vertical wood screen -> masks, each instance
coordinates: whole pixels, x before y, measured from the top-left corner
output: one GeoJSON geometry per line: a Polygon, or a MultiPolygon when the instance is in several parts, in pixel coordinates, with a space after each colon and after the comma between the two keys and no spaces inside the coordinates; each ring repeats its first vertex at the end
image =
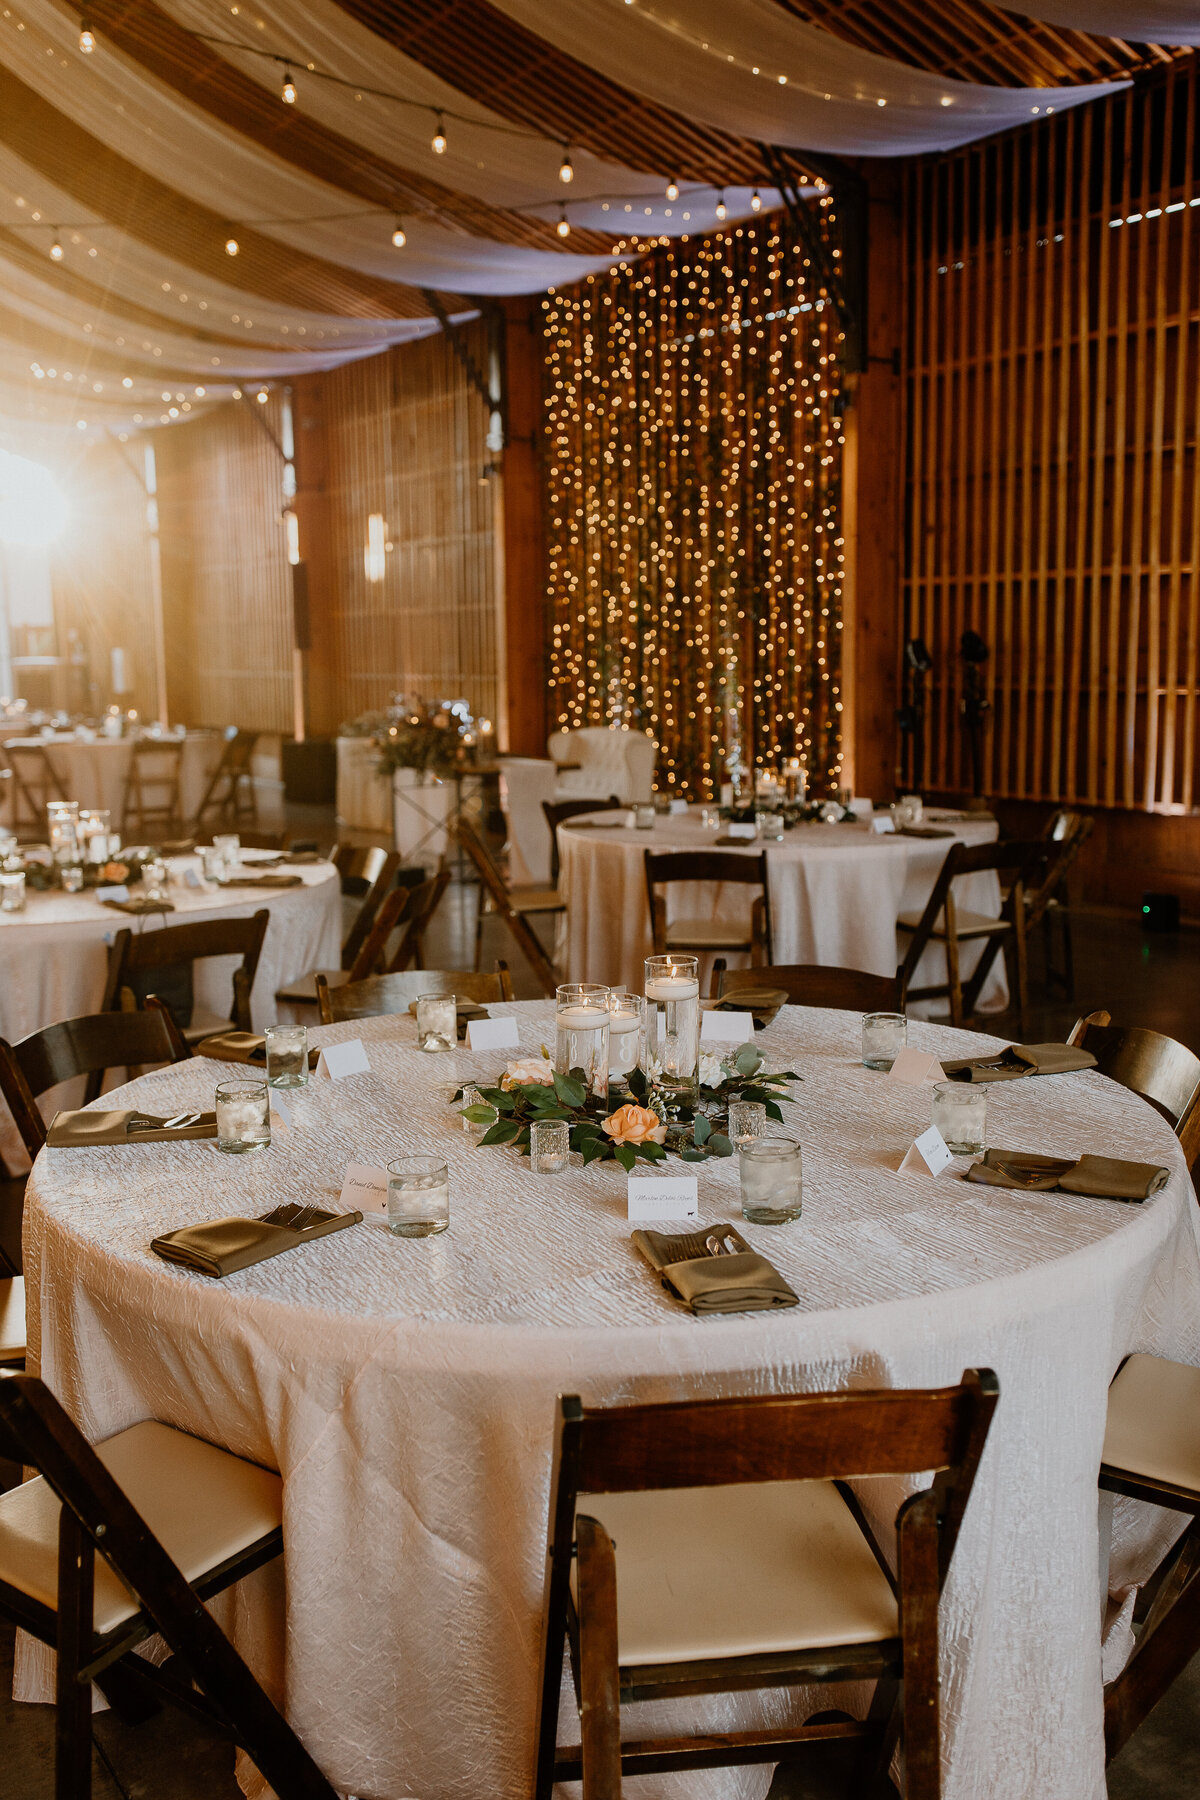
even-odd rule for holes
{"type": "Polygon", "coordinates": [[[927,720],[927,786],[960,789],[970,782],[959,714],[962,631],[977,630],[990,648],[984,791],[1002,796],[1089,801],[1109,807],[1180,810],[1196,804],[1198,683],[1200,679],[1200,456],[1196,451],[1200,380],[1200,122],[1195,68],[1184,63],[1160,81],[951,155],[910,163],[906,184],[907,304],[906,340],[907,478],[904,608],[905,635],[923,638],[934,657],[927,720]]]}
{"type": "Polygon", "coordinates": [[[124,707],[135,707],[148,719],[156,712],[153,608],[142,443],[135,441],[128,444],[100,443],[89,446],[73,465],[56,471],[70,502],[65,534],[52,548],[52,577],[58,654],[69,664],[62,702],[69,709],[100,713],[113,697],[111,649],[124,649],[127,690],[119,696],[124,707]]]}

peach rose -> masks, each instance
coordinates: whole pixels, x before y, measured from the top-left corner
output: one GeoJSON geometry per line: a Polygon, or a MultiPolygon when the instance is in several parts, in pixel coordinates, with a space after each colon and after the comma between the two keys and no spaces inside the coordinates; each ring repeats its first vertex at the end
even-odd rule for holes
{"type": "Polygon", "coordinates": [[[603,1130],[617,1144],[638,1145],[652,1141],[661,1145],[665,1141],[666,1127],[652,1110],[630,1103],[621,1107],[612,1115],[603,1121],[603,1130]]]}

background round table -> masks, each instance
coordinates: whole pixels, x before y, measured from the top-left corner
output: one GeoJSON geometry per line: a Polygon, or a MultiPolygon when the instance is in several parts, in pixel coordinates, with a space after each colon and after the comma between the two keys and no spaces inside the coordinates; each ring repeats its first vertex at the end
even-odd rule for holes
{"type": "MultiPolygon", "coordinates": [[[[0,1035],[12,1042],[52,1023],[98,1011],[104,998],[109,946],[120,928],[151,932],[176,923],[214,917],[248,917],[264,907],[271,914],[250,1000],[255,1028],[276,1020],[276,989],[317,966],[336,967],[340,958],[341,896],[336,870],[329,862],[286,870],[301,877],[301,886],[290,888],[191,889],[182,883],[185,869],[201,870],[198,858],[171,858],[171,914],[130,916],[102,905],[88,889],[73,895],[29,890],[24,913],[0,913],[0,1035]]],[[[208,958],[194,966],[196,1004],[225,1017],[229,1010],[233,972],[239,958],[208,958]]],[[[28,1163],[9,1112],[0,1100],[0,1154],[12,1169],[28,1163]]],[[[67,1103],[61,1090],[54,1090],[42,1104],[49,1109],[67,1103]]]]}
{"type": "MultiPolygon", "coordinates": [[[[590,1404],[957,1380],[965,1366],[993,1367],[1002,1396],[941,1609],[946,1800],[992,1800],[1001,1766],[1005,1800],[1103,1800],[1098,1472],[1108,1384],[1123,1354],[1138,1349],[1200,1362],[1200,1239],[1195,1202],[1175,1137],[1151,1107],[1094,1072],[1000,1084],[988,1090],[992,1142],[1053,1153],[1102,1152],[1169,1164],[1169,1185],[1146,1205],[986,1189],[895,1172],[908,1143],[929,1121],[930,1094],[860,1067],[856,1015],[786,1007],[758,1041],[773,1063],[804,1078],[785,1114],[805,1146],[805,1216],[787,1228],[743,1227],[801,1296],[795,1310],[698,1320],[672,1303],[631,1247],[623,1173],[615,1163],[539,1178],[511,1151],[479,1148],[449,1105],[454,1082],[495,1075],[500,1056],[422,1056],[408,1015],[318,1029],[317,1042],[364,1039],[372,1071],[292,1095],[295,1124],[259,1156],[225,1158],[209,1143],[41,1152],[29,1184],[25,1235],[32,1361],[92,1439],[154,1416],[283,1472],[285,1571],[262,1571],[227,1616],[245,1653],[285,1697],[288,1712],[335,1787],[363,1796],[515,1800],[528,1793],[555,1396],[577,1392],[590,1404]],[[444,1151],[451,1168],[452,1228],[437,1238],[401,1241],[371,1222],[215,1283],[157,1260],[147,1247],[156,1234],[210,1217],[261,1213],[287,1198],[336,1204],[346,1167],[421,1149],[444,1151]]],[[[671,1703],[627,1715],[640,1734],[704,1720],[713,1731],[801,1718],[840,1695],[810,1692],[671,1703]]],[[[1142,1580],[1181,1521],[1126,1500],[1117,1501],[1115,1583],[1142,1580]]],[[[158,1112],[209,1102],[222,1066],[196,1060],[131,1083],[126,1100],[158,1112]]],[[[769,1770],[674,1776],[633,1787],[638,1794],[761,1797],[769,1770]]],[[[715,1161],[698,1168],[702,1223],[738,1219],[735,1167],[715,1161]]],[[[994,1042],[918,1023],[911,1040],[947,1056],[994,1042]]],[[[552,1009],[542,1002],[512,1006],[526,1053],[548,1038],[552,1009]]],[[[40,1652],[22,1644],[18,1696],[46,1697],[40,1652]]],[[[873,1507],[893,1515],[899,1493],[889,1482],[873,1507]]]]}
{"type": "MultiPolygon", "coordinates": [[[[70,734],[49,739],[27,737],[10,739],[11,747],[43,747],[68,799],[77,801],[81,807],[108,809],[113,830],[121,831],[126,779],[132,755],[132,739],[107,739],[99,736],[89,742],[70,734]]],[[[219,732],[190,732],[183,738],[180,766],[180,820],[192,820],[201,805],[208,783],[225,747],[219,732]]],[[[159,741],[166,747],[181,740],[168,736],[159,741]]]]}
{"type": "MultiPolygon", "coordinates": [[[[618,983],[640,992],[644,979],[643,961],[653,948],[644,866],[644,851],[713,850],[755,854],[766,848],[772,928],[772,961],[780,964],[816,963],[894,975],[907,941],[898,942],[896,919],[901,911],[923,909],[953,839],[974,844],[995,841],[999,828],[992,817],[943,826],[952,836],[928,839],[872,832],[868,824],[797,824],[778,844],[716,845],[693,808],[688,814],[659,816],[651,830],[611,824],[612,815],[596,814],[588,824],[576,818],[558,827],[561,891],[568,907],[565,964],[569,981],[618,983]]],[[[674,912],[690,917],[745,918],[748,908],[746,888],[698,882],[675,891],[669,900],[674,912]]],[[[1000,887],[994,871],[963,878],[959,889],[963,906],[992,917],[1000,912],[1000,887]]],[[[982,1010],[1000,1010],[1008,1000],[1003,958],[998,956],[979,999],[982,1010]]],[[[945,981],[945,954],[934,946],[921,961],[917,983],[945,981]]],[[[976,966],[978,947],[966,946],[962,958],[964,977],[976,966]]],[[[746,956],[728,953],[730,968],[747,962],[746,956]]]]}

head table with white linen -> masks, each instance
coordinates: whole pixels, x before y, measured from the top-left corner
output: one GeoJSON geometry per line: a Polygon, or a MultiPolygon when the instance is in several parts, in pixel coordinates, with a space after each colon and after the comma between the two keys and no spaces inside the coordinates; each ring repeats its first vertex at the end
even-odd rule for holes
{"type": "MultiPolygon", "coordinates": [[[[700,822],[700,808],[686,814],[658,815],[651,830],[637,829],[629,815],[596,814],[559,825],[560,890],[568,906],[565,965],[572,982],[622,981],[635,992],[640,987],[643,959],[653,949],[643,852],[704,851],[767,855],[773,963],[820,963],[893,976],[908,940],[897,943],[896,920],[902,911],[923,909],[952,841],[981,845],[997,839],[995,818],[966,819],[962,814],[940,827],[947,835],[933,838],[877,833],[866,822],[796,824],[777,843],[720,844],[700,822]]],[[[690,882],[670,893],[670,915],[737,920],[749,915],[745,886],[690,882]]],[[[998,875],[990,871],[964,877],[956,891],[960,904],[988,917],[1000,914],[998,875]]],[[[1008,1000],[1003,958],[998,957],[979,997],[982,1010],[1001,1010],[1008,1000]]],[[[917,983],[945,981],[945,953],[935,946],[922,959],[917,983]]],[[[961,961],[965,976],[976,966],[978,950],[967,945],[961,961]]],[[[728,954],[730,967],[746,963],[746,955],[728,954]]]]}
{"type": "MultiPolygon", "coordinates": [[[[980,1187],[896,1172],[905,1148],[929,1122],[931,1092],[861,1068],[857,1015],[786,1007],[756,1040],[774,1065],[803,1077],[784,1115],[805,1148],[804,1218],[788,1227],[741,1226],[801,1297],[793,1310],[697,1319],[672,1302],[631,1247],[624,1173],[612,1162],[544,1178],[510,1149],[480,1148],[449,1104],[455,1082],[495,1076],[505,1053],[422,1055],[406,1014],[319,1029],[317,1042],[364,1041],[372,1069],[290,1095],[294,1123],[259,1154],[227,1157],[205,1142],[42,1152],[29,1183],[24,1232],[32,1361],[92,1439],[154,1416],[283,1472],[285,1573],[259,1572],[230,1615],[238,1644],[285,1696],[288,1713],[337,1788],[379,1800],[516,1800],[528,1793],[555,1396],[575,1391],[591,1404],[956,1380],[968,1365],[994,1368],[1002,1396],[942,1608],[946,1800],[993,1800],[1001,1767],[1005,1800],[1104,1800],[1097,1477],[1108,1383],[1124,1353],[1140,1349],[1200,1361],[1200,1246],[1195,1202],[1175,1137],[1152,1108],[1094,1072],[1003,1083],[988,1089],[991,1142],[1052,1153],[1101,1152],[1170,1165],[1169,1185],[1145,1205],[980,1187]],[[262,1213],[286,1198],[335,1205],[347,1168],[421,1150],[447,1156],[452,1224],[444,1236],[400,1240],[372,1221],[216,1282],[159,1261],[148,1248],[156,1234],[209,1218],[262,1213]]],[[[798,1718],[837,1699],[779,1692],[634,1711],[635,1735],[654,1735],[666,1718],[718,1730],[798,1718]]],[[[131,1083],[126,1102],[158,1112],[209,1103],[222,1065],[196,1060],[131,1083]]],[[[1121,1580],[1142,1579],[1161,1550],[1163,1516],[1124,1500],[1116,1521],[1121,1580]]],[[[634,1782],[635,1793],[761,1797],[770,1772],[756,1769],[634,1782]]],[[[739,1221],[736,1165],[717,1160],[698,1166],[701,1222],[739,1221]]],[[[550,1039],[553,1009],[540,1002],[491,1008],[518,1018],[524,1054],[550,1039]]],[[[975,1035],[916,1023],[910,1042],[945,1056],[995,1044],[975,1035]]],[[[44,1698],[45,1665],[23,1644],[17,1694],[44,1698]]]]}

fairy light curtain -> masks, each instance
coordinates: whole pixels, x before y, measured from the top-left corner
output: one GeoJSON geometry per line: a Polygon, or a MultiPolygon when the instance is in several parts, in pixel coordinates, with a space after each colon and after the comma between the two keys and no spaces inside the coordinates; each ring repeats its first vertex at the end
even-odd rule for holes
{"type": "Polygon", "coordinates": [[[658,787],[697,799],[714,794],[738,738],[747,761],[766,766],[792,754],[804,757],[812,776],[833,782],[841,761],[840,649],[842,594],[840,371],[841,330],[781,213],[691,245],[683,240],[633,268],[626,266],[545,299],[546,470],[551,689],[559,725],[624,724],[651,732],[659,744],[658,787]]]}

